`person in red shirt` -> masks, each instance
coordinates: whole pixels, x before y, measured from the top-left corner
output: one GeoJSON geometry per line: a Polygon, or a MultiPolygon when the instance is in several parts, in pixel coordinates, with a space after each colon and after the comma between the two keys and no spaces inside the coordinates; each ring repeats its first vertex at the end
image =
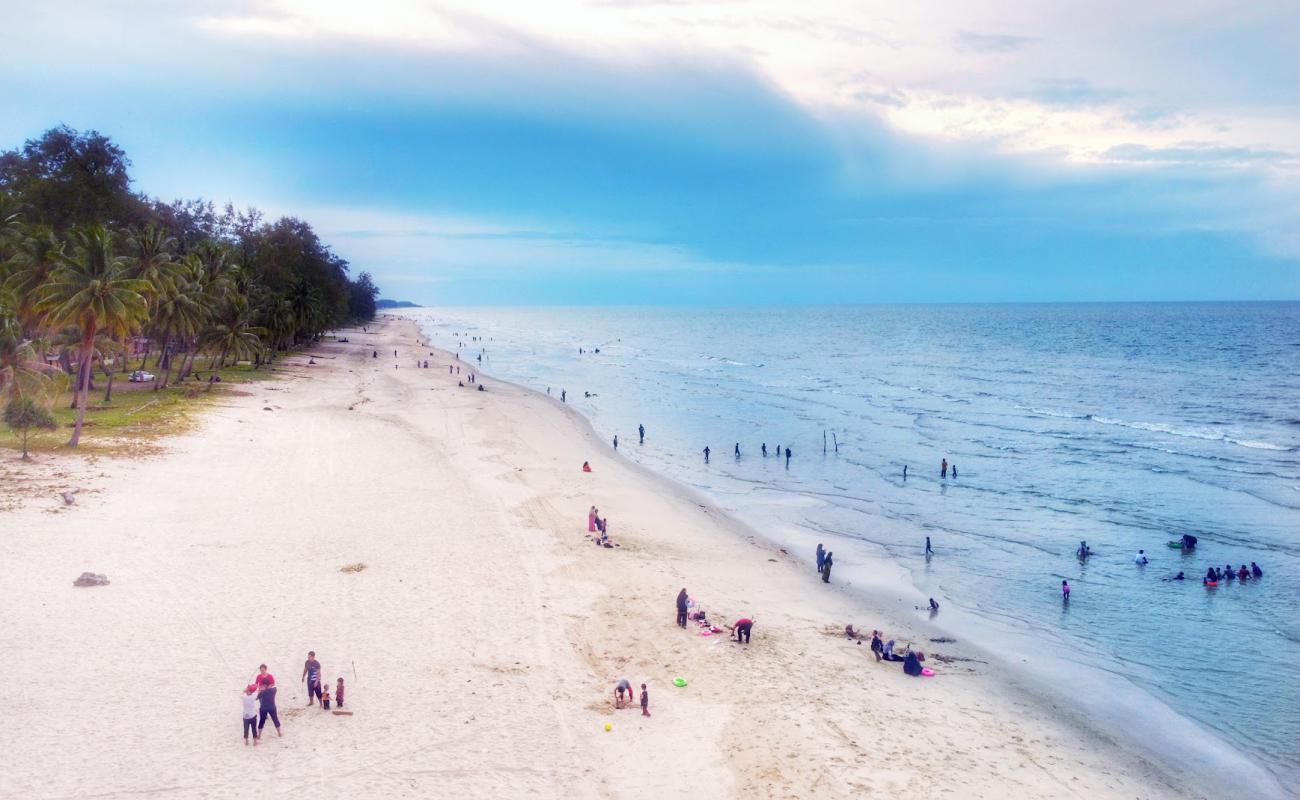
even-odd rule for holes
{"type": "Polygon", "coordinates": [[[741,642],[743,637],[744,643],[748,644],[750,641],[751,632],[753,624],[752,620],[748,618],[741,618],[737,620],[732,628],[734,636],[736,642],[741,642]]]}
{"type": "Polygon", "coordinates": [[[268,671],[267,664],[261,664],[258,669],[259,671],[254,680],[254,684],[259,688],[275,685],[275,679],[268,671]]]}

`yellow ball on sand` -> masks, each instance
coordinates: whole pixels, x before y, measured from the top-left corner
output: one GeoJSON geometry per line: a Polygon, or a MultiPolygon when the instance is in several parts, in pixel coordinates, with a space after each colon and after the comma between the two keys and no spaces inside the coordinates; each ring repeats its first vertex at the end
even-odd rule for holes
{"type": "Polygon", "coordinates": [[[612,730],[612,724],[607,722],[604,726],[604,731],[608,732],[612,730]]]}

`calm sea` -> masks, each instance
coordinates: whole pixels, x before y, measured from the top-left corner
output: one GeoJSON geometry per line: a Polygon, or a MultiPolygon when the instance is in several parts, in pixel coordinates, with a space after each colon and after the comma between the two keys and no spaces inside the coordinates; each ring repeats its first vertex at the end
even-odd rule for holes
{"type": "Polygon", "coordinates": [[[1238,753],[1292,787],[1300,783],[1300,303],[793,307],[732,309],[548,308],[423,309],[410,312],[433,343],[482,360],[483,372],[567,399],[628,456],[709,494],[772,537],[808,551],[820,540],[837,553],[837,573],[869,592],[872,575],[853,571],[854,555],[885,552],[904,570],[921,597],[935,596],[944,607],[934,624],[976,637],[1103,724],[1133,735],[1181,768],[1216,771],[1243,788],[1256,784],[1238,753]],[[1200,580],[1208,565],[1251,564],[1261,565],[1265,579],[1206,590],[1200,580]],[[1199,536],[1200,548],[1188,556],[1165,545],[1185,532],[1199,536]],[[761,444],[792,448],[791,464],[761,454],[761,444]],[[1081,539],[1096,551],[1084,564],[1074,554],[1081,539]],[[957,466],[957,478],[938,475],[942,458],[957,466]],[[1059,599],[1062,578],[1074,587],[1068,607],[1059,599]],[[1134,566],[1137,549],[1146,549],[1150,565],[1134,566]],[[922,555],[926,535],[934,541],[935,558],[922,555]],[[647,427],[646,444],[637,444],[637,424],[647,427]]]}

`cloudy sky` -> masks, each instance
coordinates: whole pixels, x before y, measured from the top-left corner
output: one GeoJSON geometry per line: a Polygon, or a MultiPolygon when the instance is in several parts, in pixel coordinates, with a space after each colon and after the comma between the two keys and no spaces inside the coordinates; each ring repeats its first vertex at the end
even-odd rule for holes
{"type": "Polygon", "coordinates": [[[130,152],[138,189],[167,199],[200,196],[304,217],[357,269],[371,270],[387,296],[432,303],[725,303],[1204,299],[1300,299],[1300,3],[969,0],[964,2],[833,0],[533,0],[526,2],[395,0],[170,0],[0,1],[0,147],[13,147],[57,123],[108,133],[130,152]]]}

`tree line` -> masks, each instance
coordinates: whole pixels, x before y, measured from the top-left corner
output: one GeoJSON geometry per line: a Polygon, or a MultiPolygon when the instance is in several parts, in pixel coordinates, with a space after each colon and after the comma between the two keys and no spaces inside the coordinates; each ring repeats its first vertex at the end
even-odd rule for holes
{"type": "Polygon", "coordinates": [[[279,352],[317,339],[329,329],[374,318],[377,289],[367,272],[350,279],[348,263],[330,250],[307,222],[290,216],[268,221],[260,211],[194,199],[166,203],[133,190],[127,154],[104,134],[61,126],[0,155],[0,393],[7,423],[17,428],[52,427],[48,406],[71,385],[77,415],[69,446],[79,444],[89,392],[97,369],[109,383],[105,401],[111,397],[113,379],[136,358],[142,370],[153,360],[155,391],[191,376],[198,358],[208,359],[209,385],[223,366],[246,360],[258,367],[272,361],[279,352]]]}

